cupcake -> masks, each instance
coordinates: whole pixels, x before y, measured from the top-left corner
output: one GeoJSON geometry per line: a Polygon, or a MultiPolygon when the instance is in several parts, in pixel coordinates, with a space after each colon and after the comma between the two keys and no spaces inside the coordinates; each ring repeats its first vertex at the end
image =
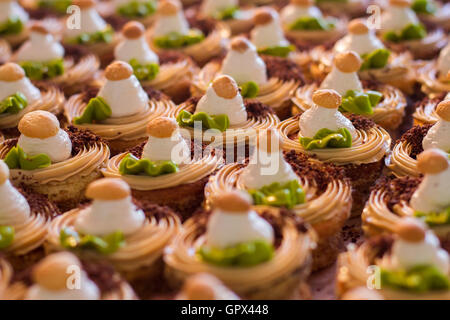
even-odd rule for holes
{"type": "Polygon", "coordinates": [[[202,21],[193,21],[190,25],[185,16],[180,3],[176,0],[165,0],[160,3],[158,10],[158,17],[153,26],[148,32],[147,36],[154,50],[158,53],[168,50],[175,50],[180,51],[191,57],[199,64],[204,64],[212,58],[221,54],[225,46],[226,40],[229,36],[229,32],[228,28],[221,24],[210,20],[202,21]],[[198,24],[198,28],[194,27],[198,24]]]}
{"type": "Polygon", "coordinates": [[[84,259],[91,261],[105,260],[111,263],[134,288],[139,296],[145,298],[154,288],[155,280],[162,276],[162,256],[164,248],[178,231],[181,225],[177,216],[169,209],[146,202],[141,203],[133,201],[130,188],[126,182],[120,179],[104,178],[91,183],[86,190],[86,197],[92,199],[92,203],[74,209],[65,213],[54,220],[50,226],[46,246],[47,251],[51,252],[67,249],[84,259]]]}
{"type": "Polygon", "coordinates": [[[418,17],[425,25],[435,27],[439,27],[445,30],[450,30],[450,4],[446,3],[442,3],[438,1],[432,0],[413,0],[411,7],[414,10],[418,17]]]}
{"type": "Polygon", "coordinates": [[[331,89],[337,91],[342,97],[342,104],[338,107],[343,112],[367,116],[385,129],[394,131],[399,127],[403,120],[406,104],[406,100],[401,91],[389,85],[382,84],[377,82],[368,82],[362,83],[359,78],[358,73],[363,63],[359,55],[353,50],[335,54],[331,71],[319,85],[313,83],[299,88],[296,92],[293,101],[298,108],[300,112],[304,112],[310,108],[313,104],[311,97],[318,88],[323,89],[331,89]]]}
{"type": "Polygon", "coordinates": [[[133,20],[142,23],[145,27],[149,27],[155,20],[157,5],[157,0],[113,0],[99,3],[97,9],[100,14],[117,30],[123,27],[128,21],[133,20]]]}
{"type": "Polygon", "coordinates": [[[58,116],[62,113],[63,106],[65,99],[62,92],[52,85],[41,83],[36,87],[25,74],[24,70],[18,65],[14,63],[6,63],[0,67],[0,129],[7,138],[16,137],[20,134],[16,128],[20,120],[26,113],[38,110],[48,111],[58,116]]]}
{"type": "Polygon", "coordinates": [[[343,246],[341,230],[350,213],[352,203],[350,182],[345,178],[343,169],[330,164],[325,164],[301,154],[291,151],[284,154],[280,149],[282,143],[280,136],[274,128],[260,133],[258,137],[258,145],[249,160],[247,165],[237,164],[226,165],[210,178],[205,190],[207,205],[214,196],[235,188],[247,191],[252,197],[255,210],[263,209],[269,207],[280,207],[288,209],[311,225],[318,235],[317,247],[313,252],[313,271],[331,265],[335,260],[339,251],[343,246]]]}
{"type": "Polygon", "coordinates": [[[201,18],[211,18],[220,21],[228,27],[233,35],[249,32],[253,26],[253,17],[254,9],[250,7],[246,6],[241,7],[238,0],[203,0],[198,11],[198,16],[201,18]]]}
{"type": "Polygon", "coordinates": [[[80,261],[76,256],[68,252],[62,252],[49,255],[28,270],[23,274],[17,276],[8,288],[5,295],[5,299],[10,300],[132,300],[136,299],[136,295],[130,285],[120,277],[108,263],[100,262],[80,261]]]}
{"type": "Polygon", "coordinates": [[[317,0],[316,2],[319,7],[325,12],[332,15],[337,16],[349,16],[353,18],[362,16],[366,14],[366,11],[370,1],[366,0],[317,0]]]}
{"type": "Polygon", "coordinates": [[[161,90],[172,98],[176,102],[184,102],[190,95],[190,87],[194,74],[196,74],[198,69],[193,61],[189,57],[177,52],[162,52],[160,57],[153,52],[146,41],[144,35],[145,29],[141,23],[134,21],[130,21],[123,27],[122,32],[124,39],[115,47],[115,56],[116,60],[124,61],[130,64],[133,68],[135,75],[144,86],[150,86],[156,89],[161,90]]]}
{"type": "Polygon", "coordinates": [[[28,78],[37,83],[42,83],[53,84],[60,87],[67,95],[77,90],[87,83],[94,80],[96,74],[99,66],[98,58],[95,55],[85,52],[84,53],[73,50],[68,47],[67,53],[65,48],[59,43],[43,24],[34,24],[30,29],[30,34],[29,38],[13,55],[11,60],[19,64],[25,71],[28,78]]]}
{"type": "Polygon", "coordinates": [[[2,207],[0,209],[0,252],[10,262],[14,269],[18,271],[23,270],[44,256],[43,244],[47,235],[49,223],[60,212],[54,204],[53,204],[44,196],[37,194],[26,188],[15,188],[10,181],[10,171],[7,165],[4,161],[0,160],[0,191],[2,207]]]}
{"type": "Polygon", "coordinates": [[[441,93],[446,93],[450,91],[450,42],[445,48],[441,50],[439,56],[436,61],[434,61],[427,63],[422,67],[418,69],[419,79],[422,85],[421,88],[423,92],[424,92],[430,96],[433,97],[441,93]]]}
{"type": "Polygon", "coordinates": [[[96,0],[73,0],[72,4],[80,8],[80,15],[79,19],[83,22],[78,26],[74,26],[75,21],[72,21],[71,16],[68,17],[65,22],[66,27],[63,33],[63,44],[84,48],[97,55],[102,65],[106,65],[112,60],[114,47],[117,41],[117,37],[114,32],[113,28],[104,21],[95,8],[96,4],[96,0]]]}
{"type": "Polygon", "coordinates": [[[275,9],[268,7],[264,7],[256,10],[253,21],[255,25],[250,34],[250,39],[260,54],[285,58],[296,49],[285,37],[278,13],[275,9]]]}
{"type": "Polygon", "coordinates": [[[176,300],[239,300],[239,297],[225,286],[221,281],[212,275],[207,273],[200,273],[193,275],[186,280],[180,292],[176,295],[176,300]]]}
{"type": "Polygon", "coordinates": [[[363,61],[358,74],[361,80],[373,80],[391,85],[400,89],[408,93],[413,93],[413,87],[416,82],[415,73],[409,69],[412,63],[412,58],[409,53],[393,53],[385,47],[383,43],[376,37],[375,30],[368,27],[368,21],[361,19],[355,19],[350,22],[348,26],[348,34],[337,42],[331,51],[324,51],[322,47],[315,48],[310,52],[311,58],[309,59],[319,65],[313,65],[311,72],[314,78],[322,79],[330,70],[333,63],[333,55],[350,51],[357,53],[363,61]]]}
{"type": "Polygon", "coordinates": [[[113,155],[122,152],[139,144],[145,140],[145,126],[151,119],[168,114],[173,105],[169,99],[153,90],[148,91],[154,96],[148,96],[133,73],[132,67],[127,62],[117,61],[109,65],[105,71],[106,82],[102,86],[96,95],[92,98],[89,90],[83,93],[74,95],[66,102],[65,111],[69,123],[81,129],[87,129],[101,137],[107,142],[113,155]]]}
{"type": "Polygon", "coordinates": [[[438,119],[436,123],[423,126],[416,126],[407,131],[396,144],[393,148],[392,152],[386,162],[389,169],[391,169],[395,176],[399,177],[407,175],[418,177],[420,173],[417,162],[417,156],[424,150],[436,148],[446,152],[450,153],[450,142],[448,138],[450,127],[450,100],[444,100],[436,107],[436,115],[438,119]]]}
{"type": "Polygon", "coordinates": [[[151,201],[160,205],[170,206],[184,218],[188,217],[202,204],[204,197],[204,187],[210,174],[214,172],[220,163],[219,157],[214,154],[213,150],[207,149],[203,151],[200,144],[185,139],[182,135],[175,120],[163,116],[150,121],[147,127],[148,141],[128,152],[122,153],[110,159],[103,173],[107,177],[120,177],[130,185],[134,197],[151,201]]]}
{"type": "Polygon", "coordinates": [[[240,87],[242,96],[245,98],[260,102],[273,108],[277,115],[282,119],[290,116],[292,104],[291,99],[297,87],[305,83],[301,69],[296,63],[288,59],[264,55],[258,56],[255,46],[244,37],[236,37],[231,41],[229,50],[223,61],[217,60],[212,61],[205,66],[193,82],[192,91],[194,96],[203,95],[212,81],[219,75],[227,75],[233,78],[240,87]]]}
{"type": "Polygon", "coordinates": [[[61,17],[69,13],[67,10],[70,6],[72,4],[72,0],[20,0],[19,2],[32,18],[37,20],[48,17],[61,17]]]}
{"type": "Polygon", "coordinates": [[[387,235],[368,240],[358,248],[351,246],[349,251],[341,255],[338,263],[337,286],[338,296],[342,296],[352,289],[369,284],[373,286],[383,299],[390,300],[450,300],[449,258],[448,253],[440,247],[439,242],[435,234],[418,221],[405,218],[396,226],[395,235],[387,235]],[[369,268],[376,272],[375,279],[373,272],[368,272],[369,268]]]}
{"type": "Polygon", "coordinates": [[[100,170],[109,157],[109,150],[106,144],[97,136],[87,131],[81,131],[71,126],[66,129],[61,129],[57,118],[52,114],[46,111],[34,111],[25,114],[20,121],[18,127],[20,134],[19,138],[6,140],[0,146],[0,156],[11,170],[11,182],[16,186],[23,184],[38,193],[45,194],[63,210],[76,207],[83,198],[84,190],[89,183],[101,176],[100,170]]]}
{"type": "Polygon", "coordinates": [[[364,228],[367,234],[373,235],[385,232],[394,232],[401,221],[401,217],[416,217],[424,221],[436,234],[444,243],[450,240],[450,212],[449,177],[450,173],[448,155],[444,152],[438,149],[429,149],[418,155],[417,167],[417,171],[421,173],[423,177],[406,177],[382,180],[372,192],[363,214],[364,228]]]}
{"type": "Polygon", "coordinates": [[[172,115],[177,121],[180,126],[188,129],[193,138],[200,137],[204,143],[212,143],[212,146],[227,152],[227,160],[230,155],[230,151],[239,158],[242,154],[240,153],[253,144],[257,131],[276,126],[280,121],[271,108],[257,101],[244,101],[236,82],[230,76],[222,75],[215,79],[200,99],[191,99],[174,109],[172,115]]]}
{"type": "Polygon", "coordinates": [[[172,286],[178,286],[187,278],[194,274],[207,272],[218,278],[229,288],[241,297],[247,299],[285,299],[292,298],[304,284],[309,273],[311,260],[310,251],[314,244],[315,235],[307,228],[303,222],[295,220],[284,211],[268,209],[259,213],[251,207],[251,199],[247,194],[237,191],[228,191],[216,196],[213,202],[213,211],[190,219],[186,221],[181,231],[167,249],[164,258],[166,265],[166,279],[172,286]]]}
{"type": "Polygon", "coordinates": [[[318,45],[332,43],[344,35],[345,33],[346,20],[323,15],[320,9],[314,5],[313,0],[292,0],[288,5],[281,10],[281,21],[287,37],[295,39],[297,43],[307,46],[308,45],[318,45]]]}
{"type": "Polygon", "coordinates": [[[321,161],[333,163],[343,168],[347,177],[351,178],[353,189],[353,200],[352,215],[360,214],[372,186],[379,177],[384,166],[384,158],[390,149],[391,139],[388,133],[382,128],[369,119],[354,115],[345,116],[337,109],[343,100],[335,90],[317,90],[313,95],[313,106],[301,115],[290,118],[280,123],[279,129],[283,139],[283,148],[288,151],[293,150],[315,156],[321,161]]]}
{"type": "Polygon", "coordinates": [[[439,103],[444,100],[450,100],[450,93],[446,94],[441,92],[440,94],[432,95],[432,98],[428,97],[423,98],[422,100],[416,103],[415,113],[413,113],[414,125],[421,125],[432,124],[436,123],[439,119],[439,117],[436,113],[436,108],[439,103]]]}
{"type": "Polygon", "coordinates": [[[30,19],[28,14],[20,5],[17,1],[12,0],[0,1],[0,12],[2,12],[2,16],[0,18],[0,38],[13,46],[17,46],[27,38],[28,34],[27,29],[27,25],[30,19]]]}
{"type": "Polygon", "coordinates": [[[433,57],[444,47],[447,42],[444,32],[440,29],[436,29],[429,32],[426,29],[420,22],[416,14],[411,8],[411,0],[390,0],[390,5],[385,10],[381,17],[381,36],[387,45],[394,51],[399,52],[409,50],[416,59],[429,59],[433,57]]]}

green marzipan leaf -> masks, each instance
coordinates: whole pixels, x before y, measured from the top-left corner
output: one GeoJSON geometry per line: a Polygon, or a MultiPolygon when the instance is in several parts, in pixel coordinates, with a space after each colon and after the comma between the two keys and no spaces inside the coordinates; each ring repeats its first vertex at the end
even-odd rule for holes
{"type": "Polygon", "coordinates": [[[8,35],[17,34],[21,33],[24,27],[24,26],[21,20],[17,17],[9,17],[7,21],[1,24],[0,25],[0,36],[4,36],[8,35]]]}
{"type": "Polygon", "coordinates": [[[364,92],[353,90],[349,90],[343,98],[340,108],[341,111],[355,114],[364,115],[373,115],[373,108],[378,104],[382,97],[382,93],[375,91],[370,91],[364,92]]]}
{"type": "Polygon", "coordinates": [[[431,291],[450,290],[450,283],[448,277],[440,272],[436,267],[427,265],[419,265],[407,271],[406,270],[392,271],[384,269],[381,269],[381,286],[390,287],[399,290],[404,290],[416,293],[422,293],[431,291]]]}
{"type": "Polygon", "coordinates": [[[436,7],[432,1],[424,0],[415,0],[412,5],[411,7],[416,13],[421,14],[425,14],[432,15],[436,12],[437,8],[436,7]]]}
{"type": "Polygon", "coordinates": [[[289,26],[289,30],[322,30],[324,31],[332,29],[335,27],[334,23],[328,22],[326,19],[313,17],[301,17],[289,26]]]}
{"type": "Polygon", "coordinates": [[[27,98],[22,93],[18,92],[12,95],[11,95],[0,102],[0,114],[16,114],[20,112],[21,110],[25,109],[28,104],[27,98]]]}
{"type": "Polygon", "coordinates": [[[5,158],[3,159],[10,169],[34,170],[37,169],[45,168],[51,165],[51,161],[47,154],[40,154],[33,156],[29,156],[23,151],[21,147],[15,146],[7,153],[5,158]]]}
{"type": "Polygon", "coordinates": [[[39,1],[38,6],[40,8],[47,8],[63,14],[67,13],[67,8],[72,4],[72,0],[43,0],[39,1]]]}
{"type": "Polygon", "coordinates": [[[64,72],[64,62],[62,58],[58,59],[54,59],[49,61],[44,62],[34,61],[28,61],[20,62],[20,65],[24,70],[28,78],[32,80],[37,80],[50,79],[62,75],[64,72]]]}
{"type": "Polygon", "coordinates": [[[342,128],[337,131],[334,131],[324,128],[317,132],[313,138],[300,137],[300,142],[304,149],[307,150],[319,149],[328,148],[346,148],[352,146],[352,138],[351,134],[348,129],[342,128]]]}
{"type": "Polygon", "coordinates": [[[435,212],[427,213],[416,211],[414,215],[416,217],[421,219],[430,226],[437,226],[441,225],[450,224],[450,207],[445,210],[439,213],[435,212]]]}
{"type": "Polygon", "coordinates": [[[138,159],[129,153],[121,160],[119,167],[119,173],[122,175],[145,175],[153,177],[173,173],[178,171],[178,166],[171,161],[162,161],[154,162],[147,159],[138,159]]]}
{"type": "Polygon", "coordinates": [[[257,83],[253,81],[248,81],[250,82],[245,83],[240,86],[241,90],[241,93],[242,97],[247,98],[253,98],[257,96],[259,92],[259,87],[257,83]]]}
{"type": "Polygon", "coordinates": [[[153,1],[139,2],[141,1],[132,1],[118,8],[117,11],[119,15],[129,18],[139,18],[146,17],[156,12],[156,3],[153,1]]]}
{"type": "Polygon", "coordinates": [[[223,249],[206,246],[201,247],[198,251],[198,253],[203,260],[212,264],[225,267],[250,267],[270,260],[273,256],[274,249],[272,244],[261,240],[257,240],[251,242],[238,244],[234,246],[228,247],[223,249]]]}
{"type": "Polygon", "coordinates": [[[426,29],[420,24],[415,25],[413,24],[409,24],[409,25],[399,32],[391,31],[387,32],[384,36],[385,40],[393,42],[398,42],[412,40],[419,40],[424,38],[427,34],[426,29]]]}
{"type": "Polygon", "coordinates": [[[217,15],[216,19],[219,20],[229,20],[234,18],[236,14],[239,9],[239,7],[233,6],[223,10],[217,15]]]}
{"type": "Polygon", "coordinates": [[[14,239],[15,233],[15,229],[11,226],[0,226],[0,249],[2,249],[6,248],[11,245],[14,239]]]}
{"type": "Polygon", "coordinates": [[[100,97],[96,97],[91,99],[86,107],[83,112],[81,116],[74,118],[73,122],[74,124],[95,123],[102,121],[110,117],[112,113],[111,109],[104,99],[100,97]]]}
{"type": "Polygon", "coordinates": [[[202,128],[207,129],[216,129],[222,132],[226,130],[229,126],[229,120],[228,116],[224,114],[222,115],[217,115],[211,116],[204,112],[200,112],[193,114],[186,110],[182,110],[176,119],[179,125],[185,127],[194,127],[195,122],[202,122],[202,128]]]}
{"type": "Polygon", "coordinates": [[[159,65],[155,63],[148,64],[144,65],[140,64],[136,59],[133,59],[129,62],[132,67],[134,71],[134,75],[136,76],[138,80],[143,81],[149,81],[154,79],[159,72],[159,65]]]}
{"type": "Polygon", "coordinates": [[[360,70],[374,69],[378,69],[383,68],[387,65],[390,54],[390,51],[386,49],[382,48],[374,51],[368,54],[366,54],[362,56],[363,62],[361,67],[360,70]]]}
{"type": "Polygon", "coordinates": [[[276,182],[269,185],[265,186],[258,190],[253,189],[247,190],[252,197],[255,205],[265,205],[279,207],[293,208],[295,205],[305,203],[305,194],[297,180],[293,180],[289,182],[282,185],[276,182]]]}
{"type": "Polygon", "coordinates": [[[273,56],[282,57],[284,58],[287,57],[290,52],[295,51],[295,46],[291,45],[287,46],[281,46],[271,47],[263,49],[258,50],[258,53],[261,54],[273,56]]]}
{"type": "Polygon", "coordinates": [[[121,231],[117,231],[102,237],[91,235],[81,235],[73,229],[68,228],[64,228],[60,233],[60,242],[63,247],[67,249],[92,249],[100,253],[105,254],[110,254],[116,252],[119,248],[123,247],[125,243],[125,239],[123,234],[121,231]]]}
{"type": "Polygon", "coordinates": [[[155,38],[154,41],[155,45],[161,48],[168,49],[178,48],[185,47],[198,43],[204,40],[204,34],[199,30],[195,29],[191,29],[187,35],[183,35],[176,32],[172,32],[164,36],[155,38]]]}
{"type": "Polygon", "coordinates": [[[86,45],[100,43],[109,43],[113,40],[114,31],[109,25],[105,30],[99,31],[92,33],[85,33],[81,34],[74,38],[68,41],[69,43],[78,44],[82,44],[86,45]]]}

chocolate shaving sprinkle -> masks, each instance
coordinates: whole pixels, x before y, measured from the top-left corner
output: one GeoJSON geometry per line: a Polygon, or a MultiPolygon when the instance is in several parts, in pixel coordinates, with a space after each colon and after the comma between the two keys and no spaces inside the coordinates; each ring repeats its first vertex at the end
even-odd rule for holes
{"type": "Polygon", "coordinates": [[[107,293],[119,290],[122,280],[120,276],[108,262],[104,261],[97,260],[93,261],[83,260],[81,261],[83,269],[87,274],[90,279],[95,283],[100,290],[103,295],[107,293]]]}
{"type": "Polygon", "coordinates": [[[67,132],[72,143],[72,156],[74,156],[81,152],[84,148],[93,146],[99,143],[104,143],[103,139],[90,131],[86,130],[79,129],[74,126],[69,126],[64,130],[67,132]]]}
{"type": "Polygon", "coordinates": [[[145,214],[147,218],[150,218],[155,217],[157,221],[158,221],[167,217],[171,215],[175,215],[173,211],[173,210],[166,206],[161,206],[154,203],[148,200],[143,200],[133,199],[133,201],[138,208],[142,210],[145,214]]]}
{"type": "Polygon", "coordinates": [[[415,159],[416,159],[418,155],[424,151],[422,143],[424,138],[427,134],[430,129],[433,125],[431,124],[425,124],[427,125],[419,126],[415,126],[404,133],[402,137],[401,137],[399,141],[401,142],[405,142],[411,145],[412,149],[411,150],[410,156],[415,159]]]}
{"type": "Polygon", "coordinates": [[[261,55],[261,57],[264,61],[266,65],[267,71],[267,76],[270,78],[277,78],[283,81],[289,81],[294,80],[300,82],[301,85],[305,84],[305,82],[301,67],[294,62],[288,59],[273,56],[261,55]]]}
{"type": "Polygon", "coordinates": [[[377,258],[382,258],[385,254],[389,254],[391,250],[392,246],[394,242],[394,237],[393,235],[383,234],[385,235],[381,235],[372,237],[367,240],[369,247],[374,249],[376,252],[376,256],[375,254],[374,260],[377,258]]]}
{"type": "Polygon", "coordinates": [[[80,45],[74,45],[64,44],[65,56],[65,57],[69,57],[73,59],[75,63],[79,62],[83,56],[85,56],[89,54],[89,50],[84,46],[80,45]]]}
{"type": "Polygon", "coordinates": [[[191,28],[198,29],[207,37],[215,28],[216,27],[216,23],[214,19],[210,18],[200,18],[193,16],[189,17],[186,17],[191,28]]]}
{"type": "Polygon", "coordinates": [[[165,94],[160,91],[153,88],[149,86],[143,86],[143,90],[147,93],[149,100],[159,101],[164,100],[169,100],[169,99],[165,94]]]}
{"type": "Polygon", "coordinates": [[[401,178],[385,177],[381,178],[377,183],[373,190],[382,190],[386,193],[384,199],[389,209],[393,211],[394,206],[398,204],[403,201],[408,202],[410,201],[413,194],[416,190],[422,180],[422,177],[412,177],[406,176],[401,178]]]}
{"type": "Polygon", "coordinates": [[[258,101],[253,101],[247,100],[249,101],[245,101],[245,106],[247,113],[248,117],[252,118],[261,119],[265,118],[266,117],[270,114],[274,114],[274,113],[273,109],[269,106],[262,103],[258,101]]]}
{"type": "Polygon", "coordinates": [[[375,122],[374,121],[370,119],[360,115],[350,114],[344,114],[352,123],[356,130],[367,131],[377,126],[375,122]]]}
{"type": "Polygon", "coordinates": [[[309,181],[314,181],[316,184],[319,192],[324,192],[327,188],[330,183],[335,180],[343,180],[347,182],[349,181],[345,176],[345,170],[333,164],[325,163],[317,161],[311,161],[313,159],[302,153],[292,150],[284,153],[285,159],[291,166],[296,174],[301,177],[305,177],[309,181]]]}
{"type": "Polygon", "coordinates": [[[88,103],[91,99],[96,97],[101,87],[89,85],[83,89],[82,96],[82,100],[84,103],[88,103]]]}
{"type": "Polygon", "coordinates": [[[48,199],[47,195],[41,194],[35,192],[25,185],[21,184],[17,189],[26,199],[31,209],[31,213],[35,215],[39,214],[44,215],[45,218],[52,219],[61,214],[57,206],[48,199]]]}
{"type": "Polygon", "coordinates": [[[190,58],[184,54],[175,50],[169,50],[158,53],[159,61],[160,65],[167,64],[171,64],[183,61],[190,58]]]}

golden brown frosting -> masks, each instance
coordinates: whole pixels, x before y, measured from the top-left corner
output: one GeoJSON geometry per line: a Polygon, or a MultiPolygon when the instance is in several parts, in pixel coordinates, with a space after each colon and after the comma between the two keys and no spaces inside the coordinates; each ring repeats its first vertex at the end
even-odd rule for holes
{"type": "MultiPolygon", "coordinates": [[[[125,236],[125,245],[115,252],[108,255],[101,255],[101,257],[106,259],[114,265],[118,271],[125,272],[133,271],[143,267],[147,267],[157,261],[161,256],[165,247],[169,242],[179,231],[181,223],[178,217],[174,214],[169,214],[159,219],[154,216],[148,217],[142,227],[132,234],[125,236]]],[[[47,240],[49,249],[58,251],[63,250],[60,244],[60,232],[65,228],[73,228],[76,220],[82,209],[77,208],[63,214],[53,220],[49,228],[49,232],[47,240]]]]}
{"type": "MultiPolygon", "coordinates": [[[[110,154],[108,146],[103,143],[100,142],[85,148],[76,155],[64,161],[52,164],[46,168],[31,170],[11,169],[10,172],[11,179],[16,185],[22,182],[31,183],[46,184],[51,182],[62,181],[66,180],[74,176],[86,176],[102,167],[109,158],[110,154]]],[[[12,145],[8,145],[8,141],[6,141],[0,145],[0,158],[3,159],[9,151],[12,145]]]]}
{"type": "Polygon", "coordinates": [[[93,54],[88,54],[84,56],[76,63],[70,58],[65,58],[64,64],[65,66],[64,74],[52,79],[48,81],[56,84],[66,87],[76,84],[84,84],[93,79],[98,71],[100,63],[97,57],[93,54]]]}
{"type": "MultiPolygon", "coordinates": [[[[74,125],[80,128],[89,130],[107,140],[123,139],[124,140],[133,140],[146,137],[146,125],[150,120],[160,116],[166,116],[174,106],[173,102],[168,99],[163,99],[159,101],[149,100],[148,108],[138,113],[130,116],[118,118],[108,118],[101,123],[91,124],[87,123],[79,125],[74,125]]],[[[65,112],[68,119],[69,123],[73,123],[73,119],[81,115],[87,105],[83,100],[83,94],[75,94],[66,102],[65,112]]]]}
{"type": "MultiPolygon", "coordinates": [[[[248,117],[247,121],[245,123],[238,125],[230,125],[230,127],[222,133],[222,136],[218,137],[214,137],[214,143],[220,144],[223,141],[231,141],[232,144],[236,144],[244,142],[249,139],[253,141],[256,140],[256,131],[272,128],[276,127],[280,122],[278,118],[275,114],[269,114],[264,118],[252,118],[248,117]]],[[[170,114],[171,117],[176,118],[182,110],[186,110],[192,113],[195,111],[195,105],[183,103],[172,110],[170,114]]],[[[194,132],[193,128],[186,127],[182,129],[188,130],[193,138],[194,136],[194,132]]]]}
{"type": "Polygon", "coordinates": [[[102,169],[102,173],[107,177],[112,177],[121,178],[127,182],[133,190],[153,190],[167,188],[195,182],[211,174],[220,164],[220,159],[216,156],[210,153],[206,153],[201,159],[194,159],[187,163],[179,165],[179,170],[176,172],[155,177],[132,175],[121,175],[119,172],[120,163],[127,153],[122,153],[111,158],[107,163],[106,168],[102,169]]]}
{"type": "MultiPolygon", "coordinates": [[[[268,105],[275,109],[281,106],[293,96],[295,90],[300,85],[296,80],[287,81],[283,81],[277,78],[269,78],[267,83],[259,85],[259,89],[258,96],[254,99],[268,105]]],[[[199,95],[203,95],[211,82],[220,72],[221,63],[217,62],[211,62],[205,65],[193,83],[195,93],[199,95]]]]}
{"type": "MultiPolygon", "coordinates": [[[[376,254],[376,248],[371,247],[367,241],[358,248],[353,245],[349,247],[347,252],[340,254],[338,261],[337,286],[337,292],[338,296],[342,296],[346,292],[357,287],[365,286],[373,275],[368,271],[369,266],[381,263],[381,261],[374,258],[376,254]]],[[[407,291],[397,290],[386,288],[382,288],[376,291],[385,299],[390,300],[450,300],[450,290],[422,293],[411,293],[407,291]]]]}
{"type": "Polygon", "coordinates": [[[432,124],[436,123],[439,119],[439,117],[436,111],[437,102],[432,100],[428,100],[426,104],[421,104],[418,106],[413,114],[414,119],[421,124],[432,124]]]}
{"type": "MultiPolygon", "coordinates": [[[[300,183],[306,196],[306,202],[295,206],[291,210],[300,216],[307,222],[313,225],[317,223],[332,219],[336,213],[340,211],[351,203],[351,187],[346,181],[336,180],[331,182],[323,193],[318,192],[315,181],[309,181],[303,177],[299,177],[300,183]]],[[[233,163],[223,166],[215,175],[210,177],[209,181],[205,188],[206,205],[209,207],[212,199],[215,195],[223,193],[226,190],[231,190],[236,188],[242,190],[246,190],[245,186],[242,180],[241,175],[244,169],[240,164],[233,163]]],[[[255,206],[257,208],[264,206],[255,206]]]]}
{"type": "MultiPolygon", "coordinates": [[[[178,280],[183,280],[192,274],[201,273],[210,273],[219,279],[228,287],[239,295],[245,296],[255,290],[259,290],[284,278],[294,273],[303,268],[309,263],[310,255],[310,251],[314,246],[315,234],[310,232],[304,233],[299,233],[293,224],[287,221],[282,230],[282,241],[279,247],[275,250],[273,258],[271,260],[253,267],[221,267],[203,262],[195,252],[205,243],[205,235],[202,227],[197,224],[196,219],[192,218],[184,223],[183,228],[167,249],[164,260],[168,267],[173,272],[172,276],[178,280]]],[[[277,216],[277,210],[272,209],[273,214],[277,216]]]]}
{"type": "MultiPolygon", "coordinates": [[[[401,91],[389,85],[380,85],[380,87],[376,89],[383,94],[383,99],[373,110],[373,114],[367,117],[371,119],[381,126],[388,128],[396,127],[401,124],[404,115],[404,111],[407,103],[405,98],[401,91]]],[[[312,98],[313,93],[319,88],[316,83],[300,87],[296,90],[294,98],[291,100],[303,111],[305,111],[313,105],[312,98]]]]}
{"type": "Polygon", "coordinates": [[[148,81],[141,82],[145,86],[150,86],[158,90],[164,90],[176,86],[181,82],[188,80],[190,82],[191,80],[198,71],[198,67],[195,66],[189,59],[185,59],[185,60],[174,63],[170,63],[164,64],[160,66],[160,70],[155,79],[148,81]]]}
{"type": "Polygon", "coordinates": [[[417,160],[411,157],[412,147],[407,141],[399,141],[394,147],[389,157],[386,162],[388,168],[393,172],[395,176],[399,177],[406,176],[412,176],[416,177],[420,175],[420,173],[417,168],[417,160]]]}
{"type": "Polygon", "coordinates": [[[450,81],[445,81],[438,76],[438,72],[436,62],[428,62],[423,67],[418,70],[419,80],[422,84],[422,89],[425,93],[430,94],[434,94],[443,92],[445,93],[450,91],[450,81]]]}
{"type": "Polygon", "coordinates": [[[357,130],[357,138],[353,139],[352,146],[348,148],[330,148],[311,150],[304,150],[298,139],[299,131],[298,117],[292,117],[281,122],[278,127],[284,142],[283,149],[288,150],[294,150],[311,155],[315,155],[319,159],[326,162],[331,162],[338,165],[353,164],[364,164],[376,162],[382,159],[389,152],[391,141],[391,137],[383,128],[376,126],[366,131],[357,130]],[[291,139],[292,134],[296,137],[291,139]]]}
{"type": "Polygon", "coordinates": [[[13,128],[17,126],[21,118],[27,113],[33,111],[39,110],[48,111],[56,115],[62,111],[65,99],[64,94],[57,87],[53,86],[45,86],[45,88],[41,90],[41,98],[33,103],[29,105],[18,113],[14,114],[0,115],[0,129],[13,128]]]}

